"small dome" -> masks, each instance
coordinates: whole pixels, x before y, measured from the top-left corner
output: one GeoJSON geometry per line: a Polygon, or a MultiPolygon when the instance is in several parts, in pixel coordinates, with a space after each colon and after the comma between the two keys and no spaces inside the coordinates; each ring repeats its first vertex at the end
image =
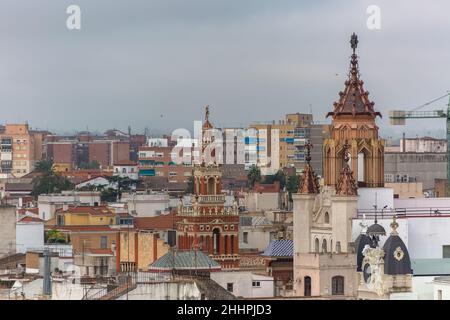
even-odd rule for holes
{"type": "Polygon", "coordinates": [[[356,238],[355,242],[355,246],[357,259],[357,271],[362,271],[362,262],[364,258],[362,252],[365,246],[367,245],[371,246],[372,242],[370,238],[370,237],[365,234],[361,234],[356,238]]]}
{"type": "Polygon", "coordinates": [[[377,223],[372,224],[374,225],[369,226],[367,230],[367,234],[368,236],[379,235],[386,235],[386,232],[383,226],[382,226],[377,223]]]}
{"type": "Polygon", "coordinates": [[[385,255],[384,273],[391,275],[412,274],[410,257],[406,246],[400,237],[396,234],[391,234],[384,244],[383,248],[385,255]]]}

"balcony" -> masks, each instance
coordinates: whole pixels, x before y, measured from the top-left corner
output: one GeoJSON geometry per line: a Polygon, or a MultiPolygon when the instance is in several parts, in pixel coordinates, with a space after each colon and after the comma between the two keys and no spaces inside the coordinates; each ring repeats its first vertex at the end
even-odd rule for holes
{"type": "Polygon", "coordinates": [[[199,203],[224,203],[225,201],[225,195],[200,195],[198,199],[199,201],[199,203]]]}

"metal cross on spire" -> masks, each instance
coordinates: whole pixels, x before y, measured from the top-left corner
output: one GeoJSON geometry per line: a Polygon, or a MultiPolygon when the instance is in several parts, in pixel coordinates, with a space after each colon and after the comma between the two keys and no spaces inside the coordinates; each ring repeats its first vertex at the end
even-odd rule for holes
{"type": "Polygon", "coordinates": [[[357,47],[358,43],[358,39],[356,34],[354,32],[351,36],[351,40],[350,41],[351,47],[353,50],[353,54],[355,54],[355,51],[357,47]]]}

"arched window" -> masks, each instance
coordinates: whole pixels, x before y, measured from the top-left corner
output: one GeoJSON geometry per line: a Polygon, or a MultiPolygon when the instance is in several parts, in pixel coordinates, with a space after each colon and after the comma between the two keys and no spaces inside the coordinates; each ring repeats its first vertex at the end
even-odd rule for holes
{"type": "Polygon", "coordinates": [[[344,295],[344,277],[342,276],[336,276],[332,277],[332,295],[344,295]]]}
{"type": "Polygon", "coordinates": [[[323,239],[322,244],[322,252],[326,253],[327,251],[327,243],[326,239],[323,239]]]}
{"type": "Polygon", "coordinates": [[[204,249],[204,237],[205,236],[201,235],[199,241],[199,249],[202,251],[204,251],[205,247],[204,249]]]}
{"type": "Polygon", "coordinates": [[[220,250],[220,230],[217,228],[216,227],[213,231],[213,254],[219,254],[220,250]]]}
{"type": "Polygon", "coordinates": [[[231,248],[230,253],[233,254],[234,254],[234,247],[235,237],[236,236],[232,235],[230,236],[231,240],[230,243],[231,241],[231,246],[230,250],[231,248]]]}
{"type": "Polygon", "coordinates": [[[228,244],[228,235],[225,235],[224,238],[224,254],[228,254],[228,249],[229,251],[228,244]]]}
{"type": "Polygon", "coordinates": [[[207,190],[208,195],[212,195],[215,194],[215,179],[212,177],[208,179],[207,190]]]}
{"type": "Polygon", "coordinates": [[[330,223],[330,219],[329,214],[328,212],[325,212],[324,219],[324,223],[328,223],[326,224],[330,223]]]}
{"type": "Polygon", "coordinates": [[[208,236],[210,235],[206,236],[206,243],[205,248],[206,246],[206,251],[209,253],[211,253],[210,242],[210,236],[208,236]]]}
{"type": "Polygon", "coordinates": [[[315,240],[315,252],[318,253],[320,252],[320,245],[319,240],[317,237],[315,240]]]}
{"type": "Polygon", "coordinates": [[[311,277],[307,276],[305,276],[304,279],[304,296],[311,296],[311,277]]]}
{"type": "Polygon", "coordinates": [[[359,154],[358,152],[358,172],[357,174],[358,180],[356,181],[361,182],[365,182],[365,156],[364,152],[360,152],[359,154]]]}

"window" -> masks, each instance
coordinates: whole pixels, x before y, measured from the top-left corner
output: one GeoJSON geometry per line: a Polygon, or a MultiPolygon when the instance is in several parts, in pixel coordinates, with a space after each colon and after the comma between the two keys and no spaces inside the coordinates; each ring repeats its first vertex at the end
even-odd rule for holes
{"type": "Polygon", "coordinates": [[[228,235],[225,235],[224,238],[224,253],[227,254],[229,253],[229,249],[228,246],[229,248],[228,239],[228,235]]]}
{"type": "Polygon", "coordinates": [[[342,276],[334,276],[332,279],[332,295],[343,295],[344,293],[344,277],[342,276]]]}
{"type": "Polygon", "coordinates": [[[329,223],[330,223],[329,213],[327,211],[324,216],[324,223],[328,224],[329,223]]]}
{"type": "Polygon", "coordinates": [[[322,244],[322,252],[326,253],[327,251],[327,243],[326,239],[323,239],[322,244]]]}
{"type": "Polygon", "coordinates": [[[261,285],[260,281],[252,281],[252,287],[257,288],[261,287],[261,285]]]}
{"type": "Polygon", "coordinates": [[[450,258],[450,245],[444,245],[442,246],[443,250],[443,256],[441,257],[446,258],[450,258]]]}
{"type": "Polygon", "coordinates": [[[57,225],[59,226],[63,226],[65,225],[65,221],[64,217],[65,219],[64,215],[58,215],[57,218],[57,225]]]}
{"type": "Polygon", "coordinates": [[[316,238],[315,241],[315,253],[319,253],[320,247],[319,239],[316,238]]]}
{"type": "Polygon", "coordinates": [[[442,290],[438,290],[437,293],[437,300],[442,300],[442,290]]]}
{"type": "Polygon", "coordinates": [[[102,249],[106,249],[107,247],[107,236],[101,236],[100,241],[100,248],[102,249]]]}
{"type": "Polygon", "coordinates": [[[248,244],[248,232],[243,232],[243,243],[248,244]]]}
{"type": "Polygon", "coordinates": [[[122,168],[122,173],[126,173],[126,168],[122,168]]]}
{"type": "Polygon", "coordinates": [[[233,254],[234,254],[234,245],[235,241],[234,239],[234,235],[232,235],[230,236],[231,240],[230,243],[231,241],[231,246],[230,250],[231,248],[230,253],[233,254]]]}
{"type": "Polygon", "coordinates": [[[311,296],[311,277],[307,276],[305,276],[304,279],[304,296],[311,296]]]}
{"type": "Polygon", "coordinates": [[[216,228],[213,231],[213,253],[215,254],[219,254],[220,250],[220,230],[216,228]]]}
{"type": "Polygon", "coordinates": [[[336,244],[336,251],[337,253],[341,253],[341,246],[340,241],[337,241],[336,244]]]}
{"type": "Polygon", "coordinates": [[[233,292],[233,283],[227,283],[227,291],[232,292],[233,292]]]}

